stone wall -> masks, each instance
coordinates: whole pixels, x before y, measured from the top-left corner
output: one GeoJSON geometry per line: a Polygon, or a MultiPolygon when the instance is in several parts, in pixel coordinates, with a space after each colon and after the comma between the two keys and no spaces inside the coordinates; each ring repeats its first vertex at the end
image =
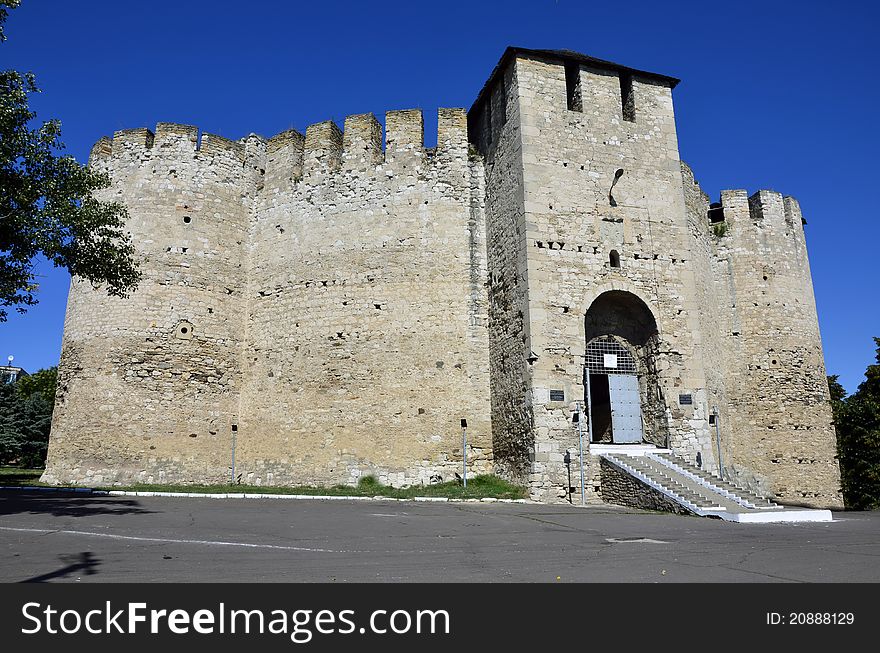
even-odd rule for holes
{"type": "Polygon", "coordinates": [[[310,126],[305,136],[290,130],[266,142],[255,135],[234,143],[182,125],[159,124],[155,134],[145,129],[120,132],[96,144],[91,164],[109,172],[114,184],[101,199],[123,199],[130,212],[129,228],[139,251],[145,278],[130,299],[111,298],[81,282],[72,283],[66,322],[57,407],[45,480],[53,483],[200,482],[228,480],[236,441],[236,474],[243,482],[280,484],[353,482],[369,473],[394,486],[451,479],[462,468],[461,418],[468,420],[468,462],[471,473],[491,472],[492,450],[490,426],[483,165],[468,153],[466,114],[462,109],[440,109],[437,148],[424,149],[421,111],[390,112],[387,116],[387,150],[383,152],[381,127],[372,115],[349,117],[343,134],[332,122],[310,126]]]}
{"type": "Polygon", "coordinates": [[[304,138],[288,132],[269,141],[265,185],[257,199],[249,237],[249,273],[241,424],[239,433],[240,465],[246,480],[255,483],[351,483],[369,473],[392,485],[429,483],[433,477],[448,480],[462,468],[460,419],[468,419],[469,467],[475,473],[491,471],[485,241],[482,205],[482,164],[469,160],[465,112],[459,109],[441,109],[437,149],[424,149],[422,113],[417,110],[389,112],[386,116],[386,151],[382,151],[381,127],[373,115],[349,116],[342,133],[332,122],[308,127],[304,138]]]}
{"type": "Polygon", "coordinates": [[[601,485],[601,497],[605,502],[634,508],[667,512],[678,514],[692,514],[688,510],[662,493],[629,474],[603,458],[599,462],[601,485]]]}

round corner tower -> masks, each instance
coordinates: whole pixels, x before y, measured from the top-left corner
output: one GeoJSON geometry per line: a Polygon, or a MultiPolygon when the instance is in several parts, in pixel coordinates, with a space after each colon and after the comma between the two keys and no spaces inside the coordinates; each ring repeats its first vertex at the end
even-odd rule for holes
{"type": "Polygon", "coordinates": [[[128,229],[136,248],[142,278],[136,291],[128,298],[110,297],[79,279],[72,280],[68,302],[51,439],[44,480],[57,483],[209,482],[225,479],[229,468],[228,443],[237,419],[241,381],[241,344],[244,332],[243,317],[245,244],[253,198],[258,181],[262,143],[255,139],[237,143],[185,125],[160,123],[154,133],[146,129],[125,130],[100,140],[93,149],[89,164],[109,173],[113,184],[99,195],[99,199],[123,201],[129,213],[128,229]]]}

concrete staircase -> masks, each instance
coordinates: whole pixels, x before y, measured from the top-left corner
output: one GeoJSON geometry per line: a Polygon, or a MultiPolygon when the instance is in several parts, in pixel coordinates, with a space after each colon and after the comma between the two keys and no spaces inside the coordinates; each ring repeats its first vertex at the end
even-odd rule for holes
{"type": "Polygon", "coordinates": [[[768,499],[707,472],[667,451],[653,451],[648,450],[631,453],[611,452],[600,454],[604,459],[696,515],[719,518],[724,520],[745,523],[800,522],[833,521],[830,510],[792,508],[779,505],[768,499]]]}

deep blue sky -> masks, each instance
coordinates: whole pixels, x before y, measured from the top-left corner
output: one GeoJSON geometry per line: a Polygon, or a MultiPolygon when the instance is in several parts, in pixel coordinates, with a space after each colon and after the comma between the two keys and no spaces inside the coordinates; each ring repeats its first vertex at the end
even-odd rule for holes
{"type": "MultiPolygon", "coordinates": [[[[387,109],[422,107],[426,113],[426,143],[434,145],[437,106],[469,106],[506,46],[565,48],[683,79],[674,94],[682,158],[691,165],[704,189],[715,199],[722,188],[774,189],[798,198],[808,222],[807,235],[828,371],[853,392],[874,357],[873,336],[880,336],[878,176],[878,87],[878,3],[814,2],[593,2],[572,0],[399,2],[162,1],[151,2],[28,0],[7,21],[8,42],[0,46],[0,66],[34,71],[44,92],[31,102],[41,118],[60,118],[68,151],[84,162],[93,141],[118,129],[153,125],[159,121],[189,123],[233,139],[254,132],[269,136],[288,128],[370,111],[381,117],[387,109]]],[[[17,363],[31,371],[58,362],[68,281],[67,274],[43,264],[39,306],[0,325],[0,361],[14,353],[17,363]]]]}

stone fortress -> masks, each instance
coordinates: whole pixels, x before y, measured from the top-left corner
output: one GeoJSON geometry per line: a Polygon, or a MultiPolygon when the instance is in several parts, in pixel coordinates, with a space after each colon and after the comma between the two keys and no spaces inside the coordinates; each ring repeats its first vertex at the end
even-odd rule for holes
{"type": "Polygon", "coordinates": [[[726,477],[785,502],[827,507],[842,506],[828,391],[800,208],[796,200],[773,191],[728,190],[712,203],[679,156],[672,97],[677,80],[567,51],[508,48],[470,109],[439,109],[436,148],[425,148],[421,110],[388,111],[383,128],[372,114],[348,116],[342,131],[332,122],[234,142],[178,123],[120,131],[94,145],[89,164],[110,174],[114,184],[100,196],[126,204],[144,278],[128,299],[110,297],[79,279],[71,283],[45,481],[57,483],[97,484],[229,482],[270,485],[354,483],[367,474],[396,486],[449,480],[462,471],[462,419],[467,420],[467,473],[493,473],[528,486],[533,500],[566,501],[580,493],[578,430],[572,419],[579,402],[589,402],[583,428],[587,501],[602,500],[599,452],[616,447],[657,445],[716,472],[720,457],[726,477]]]}

